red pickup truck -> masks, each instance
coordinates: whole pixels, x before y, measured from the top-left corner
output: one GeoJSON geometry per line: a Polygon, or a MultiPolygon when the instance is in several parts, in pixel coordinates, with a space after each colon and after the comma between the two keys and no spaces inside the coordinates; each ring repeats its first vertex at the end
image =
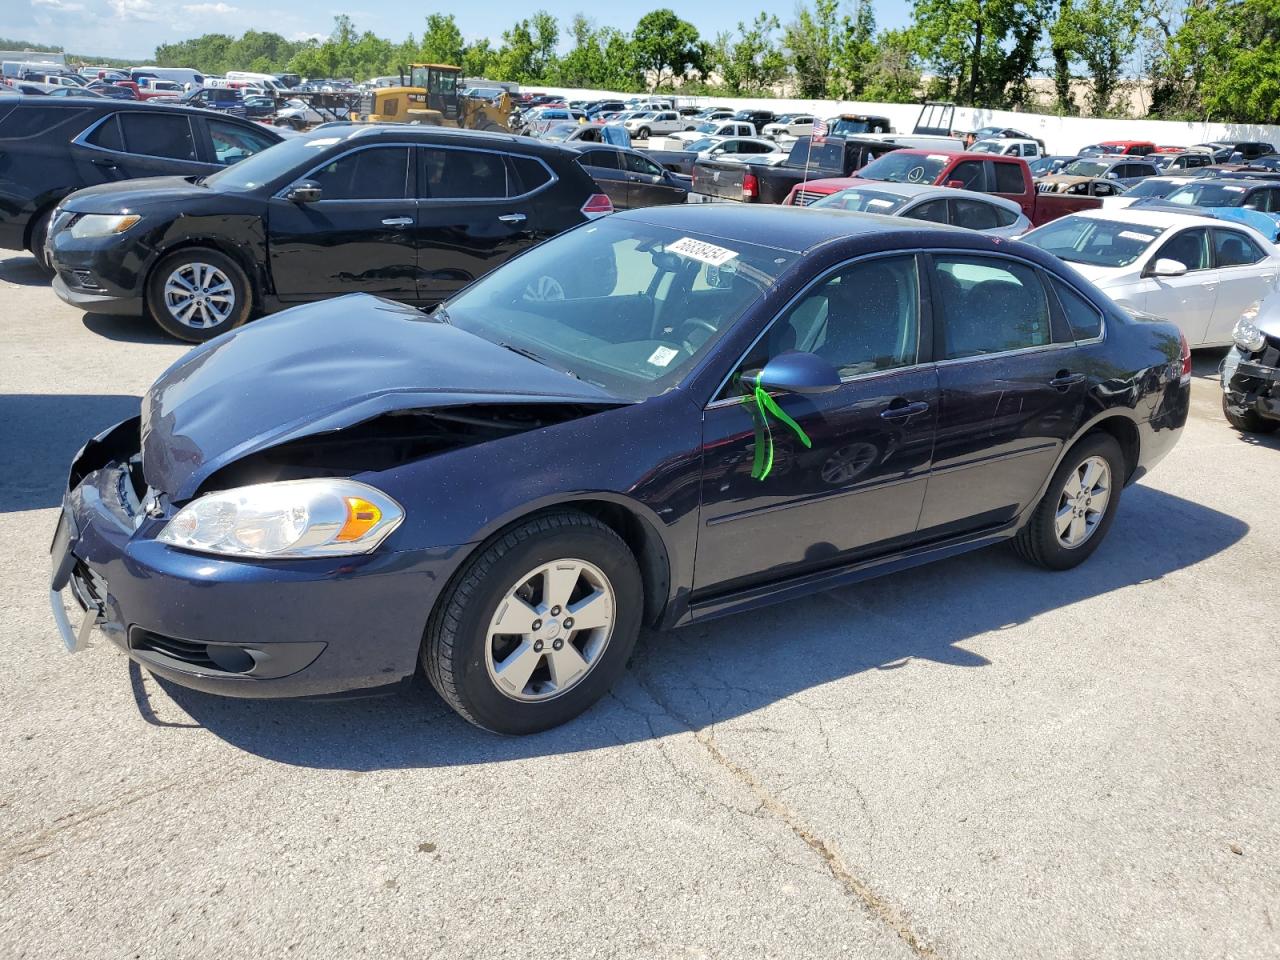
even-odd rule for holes
{"type": "Polygon", "coordinates": [[[1033,177],[1025,159],[991,154],[915,149],[899,149],[880,157],[859,170],[856,176],[811,180],[795,186],[783,203],[787,205],[805,205],[849,187],[869,181],[881,181],[941,185],[993,194],[1017,202],[1035,226],[1073,212],[1101,207],[1101,200],[1095,197],[1037,193],[1033,177]]]}

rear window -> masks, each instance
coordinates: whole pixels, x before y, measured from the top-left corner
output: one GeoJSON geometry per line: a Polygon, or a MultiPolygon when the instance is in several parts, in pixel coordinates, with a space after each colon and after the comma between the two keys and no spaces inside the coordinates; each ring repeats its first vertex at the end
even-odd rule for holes
{"type": "Polygon", "coordinates": [[[512,185],[512,195],[520,195],[533,192],[541,188],[551,181],[552,175],[546,166],[534,158],[522,156],[512,155],[508,159],[512,167],[517,182],[512,185]]]}
{"type": "Polygon", "coordinates": [[[1017,164],[998,162],[994,164],[996,184],[995,193],[1020,194],[1027,192],[1021,166],[1017,164]]]}
{"type": "Polygon", "coordinates": [[[11,140],[30,138],[65,127],[80,120],[89,112],[87,108],[79,107],[50,107],[18,104],[0,122],[0,139],[11,140]]]}
{"type": "Polygon", "coordinates": [[[180,160],[196,160],[195,144],[189,120],[186,116],[130,112],[119,115],[126,153],[180,160]]]}

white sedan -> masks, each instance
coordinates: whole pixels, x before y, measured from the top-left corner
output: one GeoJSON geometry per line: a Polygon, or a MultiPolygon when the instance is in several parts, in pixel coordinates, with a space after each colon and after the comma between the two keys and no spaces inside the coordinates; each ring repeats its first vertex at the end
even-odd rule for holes
{"type": "Polygon", "coordinates": [[[1089,210],[1051,221],[1021,239],[1063,259],[1123,307],[1168,319],[1178,325],[1192,347],[1224,346],[1232,343],[1232,330],[1243,313],[1276,289],[1280,268],[1280,250],[1253,229],[1227,219],[1130,207],[1122,210],[1089,210]]]}
{"type": "Polygon", "coordinates": [[[774,138],[787,136],[794,137],[808,136],[812,133],[815,117],[808,114],[784,114],[771,123],[765,124],[761,131],[762,136],[774,138]]]}

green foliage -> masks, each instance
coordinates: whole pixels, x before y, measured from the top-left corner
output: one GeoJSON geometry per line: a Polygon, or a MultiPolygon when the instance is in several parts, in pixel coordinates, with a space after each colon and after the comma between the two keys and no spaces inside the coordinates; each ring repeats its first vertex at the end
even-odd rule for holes
{"type": "Polygon", "coordinates": [[[664,8],[649,12],[638,21],[632,39],[635,59],[641,70],[651,74],[654,89],[683,77],[691,71],[705,72],[708,51],[693,24],[679,18],[672,10],[664,8]]]}
{"type": "Polygon", "coordinates": [[[1061,110],[1073,113],[1075,105],[1070,90],[1070,67],[1079,62],[1086,68],[1091,90],[1087,105],[1088,112],[1095,116],[1107,116],[1115,111],[1115,101],[1123,71],[1136,49],[1142,22],[1142,0],[1059,0],[1057,15],[1047,28],[1054,65],[1055,90],[1061,110]]]}
{"type": "Polygon", "coordinates": [[[797,11],[796,20],[787,26],[784,32],[784,46],[788,54],[795,78],[797,97],[809,99],[819,98],[826,95],[838,25],[839,0],[815,0],[813,7],[801,6],[797,11]]]}
{"type": "Polygon", "coordinates": [[[786,72],[786,60],[775,38],[781,24],[775,16],[761,12],[750,25],[739,22],[737,39],[727,32],[717,36],[710,49],[710,66],[720,77],[727,91],[735,95],[769,93],[772,87],[786,72]]]}
{"type": "Polygon", "coordinates": [[[934,69],[946,93],[964,104],[995,108],[1021,105],[1027,100],[1027,82],[1038,64],[1037,47],[1052,0],[913,0],[916,36],[925,63],[934,69]]]}

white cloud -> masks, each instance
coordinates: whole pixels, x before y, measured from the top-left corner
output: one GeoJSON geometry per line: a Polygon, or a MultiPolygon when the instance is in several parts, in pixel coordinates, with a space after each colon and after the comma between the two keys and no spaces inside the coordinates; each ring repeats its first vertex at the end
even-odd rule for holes
{"type": "Polygon", "coordinates": [[[107,4],[117,19],[150,22],[159,22],[162,18],[162,13],[151,0],[107,0],[107,4]]]}
{"type": "Polygon", "coordinates": [[[186,5],[181,8],[184,12],[195,15],[210,15],[225,16],[239,13],[241,8],[222,2],[206,2],[186,5]]]}
{"type": "Polygon", "coordinates": [[[296,42],[308,41],[313,40],[318,42],[322,42],[327,39],[329,35],[324,33],[303,31],[299,31],[292,34],[289,39],[296,42]]]}
{"type": "Polygon", "coordinates": [[[87,9],[83,4],[74,2],[67,2],[67,0],[31,0],[33,7],[60,13],[82,13],[87,9]]]}

